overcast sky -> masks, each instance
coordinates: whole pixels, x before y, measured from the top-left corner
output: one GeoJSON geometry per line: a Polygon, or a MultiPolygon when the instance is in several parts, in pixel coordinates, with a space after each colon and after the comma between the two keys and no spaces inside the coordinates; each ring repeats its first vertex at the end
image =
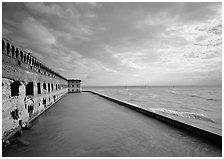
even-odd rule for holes
{"type": "Polygon", "coordinates": [[[221,45],[221,3],[129,3],[124,3],[3,3],[3,37],[7,38],[26,50],[29,51],[49,67],[67,78],[76,78],[81,79],[84,85],[192,85],[197,84],[220,85],[222,80],[221,74],[222,70],[221,45]]]}

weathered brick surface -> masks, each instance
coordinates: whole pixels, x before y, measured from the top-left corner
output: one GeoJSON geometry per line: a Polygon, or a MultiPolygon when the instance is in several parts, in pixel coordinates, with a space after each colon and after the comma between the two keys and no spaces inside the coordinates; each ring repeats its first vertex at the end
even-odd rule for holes
{"type": "Polygon", "coordinates": [[[20,126],[19,123],[20,119],[24,123],[28,123],[31,119],[47,109],[53,103],[62,96],[68,92],[67,84],[68,85],[67,79],[55,72],[39,62],[36,58],[25,52],[20,50],[16,47],[12,48],[13,47],[11,43],[5,39],[3,39],[2,62],[2,130],[3,140],[11,133],[20,126]],[[11,93],[12,86],[12,82],[18,81],[20,85],[18,86],[19,93],[15,95],[11,93]],[[28,82],[33,82],[33,95],[26,95],[26,90],[28,82]],[[38,83],[40,83],[40,91],[38,94],[38,83]],[[43,88],[44,83],[46,84],[46,89],[43,88]],[[15,51],[17,48],[17,53],[15,51]],[[53,85],[53,90],[51,89],[53,85]]]}

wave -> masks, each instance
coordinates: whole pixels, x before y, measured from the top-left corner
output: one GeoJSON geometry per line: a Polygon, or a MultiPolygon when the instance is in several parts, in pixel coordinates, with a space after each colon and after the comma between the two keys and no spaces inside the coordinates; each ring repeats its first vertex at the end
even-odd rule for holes
{"type": "Polygon", "coordinates": [[[172,110],[170,110],[163,108],[149,108],[150,111],[155,112],[155,113],[160,112],[171,115],[175,115],[181,117],[188,118],[192,118],[206,121],[210,122],[215,123],[215,121],[207,117],[203,114],[196,113],[190,112],[180,112],[172,110]]]}
{"type": "Polygon", "coordinates": [[[175,91],[167,91],[168,93],[180,95],[179,94],[181,95],[182,94],[175,91]]]}
{"type": "Polygon", "coordinates": [[[209,98],[206,100],[218,101],[222,101],[222,99],[220,98],[209,98]]]}
{"type": "Polygon", "coordinates": [[[168,91],[168,93],[179,95],[183,95],[190,96],[190,97],[203,99],[213,101],[220,101],[223,99],[221,98],[207,98],[202,96],[194,95],[189,94],[191,95],[188,94],[184,94],[174,91],[168,91]]]}
{"type": "Polygon", "coordinates": [[[207,100],[216,101],[221,101],[223,99],[219,98],[208,98],[200,96],[194,95],[189,95],[192,97],[199,98],[207,100]]]}

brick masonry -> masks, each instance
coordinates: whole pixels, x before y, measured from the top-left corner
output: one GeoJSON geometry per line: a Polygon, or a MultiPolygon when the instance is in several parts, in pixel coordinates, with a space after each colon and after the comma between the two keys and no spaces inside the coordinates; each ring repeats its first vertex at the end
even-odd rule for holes
{"type": "Polygon", "coordinates": [[[22,126],[28,124],[34,118],[40,114],[64,95],[68,92],[68,80],[56,72],[52,70],[43,64],[36,58],[29,53],[22,51],[8,40],[3,38],[2,41],[2,138],[4,142],[8,137],[22,126]]]}

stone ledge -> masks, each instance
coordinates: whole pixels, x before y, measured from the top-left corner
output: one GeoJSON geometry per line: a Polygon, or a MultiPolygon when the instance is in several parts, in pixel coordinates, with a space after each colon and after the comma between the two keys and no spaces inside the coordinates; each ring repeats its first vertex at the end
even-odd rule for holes
{"type": "Polygon", "coordinates": [[[187,124],[170,118],[166,117],[156,113],[152,112],[149,111],[139,107],[136,105],[119,100],[115,98],[97,93],[93,91],[82,91],[85,92],[89,92],[93,94],[97,95],[108,100],[136,111],[145,115],[148,116],[155,118],[161,121],[169,124],[182,129],[186,131],[190,132],[198,136],[208,140],[220,147],[222,147],[222,136],[219,135],[202,129],[187,124]]]}

